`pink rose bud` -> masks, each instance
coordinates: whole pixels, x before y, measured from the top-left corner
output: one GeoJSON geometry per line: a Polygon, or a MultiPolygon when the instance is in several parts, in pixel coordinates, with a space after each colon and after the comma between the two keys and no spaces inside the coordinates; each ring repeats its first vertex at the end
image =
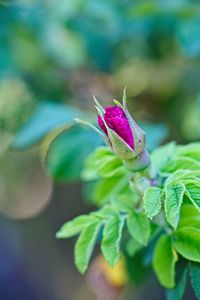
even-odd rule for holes
{"type": "Polygon", "coordinates": [[[138,171],[144,169],[149,166],[150,162],[149,155],[145,148],[145,132],[139,127],[130,114],[127,108],[126,103],[126,95],[124,89],[123,101],[123,105],[114,99],[115,106],[108,106],[103,108],[98,101],[94,98],[98,114],[98,123],[102,131],[101,132],[95,127],[91,124],[82,121],[82,123],[88,125],[94,129],[102,136],[106,143],[110,146],[112,150],[118,157],[124,161],[127,168],[133,171],[138,171]]]}
{"type": "Polygon", "coordinates": [[[98,118],[98,123],[100,127],[107,137],[111,147],[114,153],[118,156],[124,160],[131,159],[137,157],[142,155],[140,154],[144,151],[145,145],[145,133],[137,124],[131,116],[126,106],[126,96],[124,91],[123,100],[123,105],[122,105],[116,101],[114,102],[118,105],[113,106],[109,106],[104,108],[98,103],[96,99],[95,100],[97,105],[97,109],[99,113],[98,118]]]}

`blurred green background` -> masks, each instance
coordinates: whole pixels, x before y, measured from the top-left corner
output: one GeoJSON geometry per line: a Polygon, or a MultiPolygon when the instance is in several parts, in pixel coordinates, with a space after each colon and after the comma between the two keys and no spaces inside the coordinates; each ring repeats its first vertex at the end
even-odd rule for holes
{"type": "MultiPolygon", "coordinates": [[[[200,0],[66,0],[62,1],[50,0],[0,0],[0,205],[0,236],[1,240],[0,287],[0,298],[4,300],[32,299],[37,300],[73,300],[96,299],[83,278],[76,270],[73,264],[73,240],[59,242],[55,238],[55,233],[62,223],[80,213],[88,211],[93,207],[86,201],[90,192],[89,187],[84,187],[80,182],[80,174],[84,158],[101,142],[95,134],[74,124],[73,117],[94,120],[93,95],[100,99],[103,104],[109,104],[112,99],[121,97],[123,87],[127,87],[129,109],[147,132],[148,146],[150,150],[165,141],[173,139],[182,144],[200,139],[200,0]]],[[[122,299],[147,299],[163,299],[163,292],[153,277],[149,282],[138,289],[128,287],[121,296],[122,299]]],[[[109,285],[109,293],[104,286],[103,300],[116,300],[115,288],[109,285]]],[[[185,299],[192,299],[192,295],[188,294],[185,299]]]]}

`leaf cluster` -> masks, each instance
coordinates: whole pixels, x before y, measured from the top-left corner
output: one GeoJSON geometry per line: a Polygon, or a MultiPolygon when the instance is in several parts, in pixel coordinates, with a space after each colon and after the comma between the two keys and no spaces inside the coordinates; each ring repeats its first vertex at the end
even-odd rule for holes
{"type": "Polygon", "coordinates": [[[100,147],[85,160],[85,168],[82,174],[83,180],[93,182],[91,197],[94,203],[99,207],[97,211],[92,212],[88,215],[79,216],[63,225],[57,234],[57,238],[67,238],[79,234],[75,249],[75,263],[81,274],[86,271],[96,243],[100,244],[101,251],[105,259],[111,267],[115,266],[122,256],[135,257],[139,254],[143,257],[143,261],[148,261],[147,265],[151,264],[162,286],[170,290],[167,294],[168,299],[182,299],[186,283],[186,275],[189,270],[192,285],[199,300],[198,280],[200,265],[200,149],[200,143],[179,146],[174,143],[170,143],[155,150],[151,153],[152,165],[148,170],[133,174],[127,171],[121,160],[114,156],[110,149],[106,147],[100,147]],[[183,261],[184,267],[182,274],[178,277],[178,270],[183,261]]]}

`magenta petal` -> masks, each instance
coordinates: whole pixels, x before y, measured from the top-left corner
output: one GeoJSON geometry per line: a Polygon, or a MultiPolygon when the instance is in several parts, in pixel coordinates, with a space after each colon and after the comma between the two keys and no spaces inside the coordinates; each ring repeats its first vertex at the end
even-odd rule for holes
{"type": "Polygon", "coordinates": [[[98,118],[98,123],[100,127],[104,132],[107,136],[107,130],[101,117],[99,115],[98,118]]]}
{"type": "MultiPolygon", "coordinates": [[[[134,141],[132,132],[129,124],[123,109],[118,106],[114,106],[114,107],[109,106],[105,108],[105,112],[104,117],[106,124],[118,134],[133,150],[134,148],[134,141]]],[[[99,115],[98,118],[98,123],[101,129],[107,134],[107,131],[102,119],[99,115]]]]}

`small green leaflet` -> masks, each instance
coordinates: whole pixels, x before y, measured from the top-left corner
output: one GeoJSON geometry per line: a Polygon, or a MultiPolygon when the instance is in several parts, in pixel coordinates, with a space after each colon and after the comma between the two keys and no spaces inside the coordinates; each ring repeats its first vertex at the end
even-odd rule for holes
{"type": "Polygon", "coordinates": [[[141,244],[146,245],[150,236],[151,231],[150,229],[150,225],[149,221],[146,216],[142,213],[138,213],[133,211],[133,212],[130,213],[127,218],[127,224],[128,230],[130,234],[137,242],[141,244]]]}
{"type": "Polygon", "coordinates": [[[186,194],[193,204],[198,210],[200,213],[200,184],[199,182],[195,182],[191,181],[185,184],[186,188],[186,194]]]}
{"type": "Polygon", "coordinates": [[[198,300],[200,300],[200,264],[196,263],[190,263],[189,268],[190,275],[191,279],[191,283],[196,296],[198,300]]]}
{"type": "Polygon", "coordinates": [[[117,264],[120,258],[120,244],[124,222],[124,217],[123,217],[119,215],[113,215],[107,222],[105,225],[103,232],[103,238],[101,244],[101,249],[104,256],[109,265],[112,267],[117,264]]]}
{"type": "Polygon", "coordinates": [[[196,262],[200,262],[200,229],[195,228],[191,227],[181,227],[181,228],[177,230],[174,234],[173,246],[176,250],[179,253],[185,258],[192,261],[196,262]]]}
{"type": "Polygon", "coordinates": [[[156,246],[154,251],[153,262],[153,267],[156,274],[160,282],[164,287],[169,288],[173,288],[175,284],[175,265],[178,258],[176,252],[173,250],[170,236],[164,235],[159,240],[156,246]]]}
{"type": "Polygon", "coordinates": [[[84,227],[88,225],[88,223],[90,223],[96,219],[92,216],[86,215],[81,215],[69,221],[62,225],[62,226],[58,232],[56,233],[56,237],[59,238],[68,238],[76,235],[80,233],[84,227]]]}
{"type": "Polygon", "coordinates": [[[144,207],[145,213],[147,216],[147,217],[151,219],[158,214],[161,208],[161,195],[162,191],[160,188],[156,187],[150,187],[148,188],[147,188],[144,194],[144,199],[143,197],[144,203],[144,207]]]}
{"type": "Polygon", "coordinates": [[[75,248],[75,263],[78,269],[81,273],[85,272],[88,266],[96,241],[101,225],[98,220],[98,222],[94,222],[89,224],[81,233],[76,243],[75,248]]]}
{"type": "Polygon", "coordinates": [[[171,225],[175,230],[178,224],[181,206],[183,201],[184,191],[185,193],[185,187],[183,183],[177,183],[179,182],[168,185],[167,184],[165,195],[166,193],[165,206],[165,212],[166,218],[170,225],[171,225]]]}

